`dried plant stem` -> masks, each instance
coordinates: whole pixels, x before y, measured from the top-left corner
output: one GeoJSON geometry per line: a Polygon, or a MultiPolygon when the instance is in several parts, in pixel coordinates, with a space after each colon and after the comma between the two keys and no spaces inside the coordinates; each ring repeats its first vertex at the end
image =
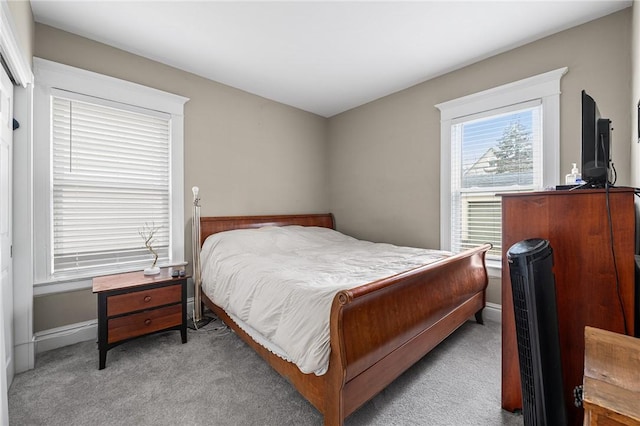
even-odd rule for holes
{"type": "Polygon", "coordinates": [[[152,266],[153,269],[156,265],[158,257],[156,250],[152,247],[154,235],[158,231],[159,227],[157,227],[152,223],[150,227],[146,222],[142,229],[138,231],[140,236],[145,240],[145,246],[154,256],[154,260],[152,266]]]}

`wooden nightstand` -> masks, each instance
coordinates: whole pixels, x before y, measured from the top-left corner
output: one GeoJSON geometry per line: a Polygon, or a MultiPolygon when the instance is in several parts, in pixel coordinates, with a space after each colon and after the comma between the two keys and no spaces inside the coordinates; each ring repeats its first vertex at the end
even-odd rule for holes
{"type": "Polygon", "coordinates": [[[98,323],[99,369],[105,369],[107,351],[119,344],[131,339],[152,333],[170,330],[180,330],[183,345],[187,340],[186,302],[187,292],[187,280],[190,276],[172,277],[172,268],[162,268],[159,275],[145,276],[142,271],[93,278],[93,292],[98,294],[98,323]]]}

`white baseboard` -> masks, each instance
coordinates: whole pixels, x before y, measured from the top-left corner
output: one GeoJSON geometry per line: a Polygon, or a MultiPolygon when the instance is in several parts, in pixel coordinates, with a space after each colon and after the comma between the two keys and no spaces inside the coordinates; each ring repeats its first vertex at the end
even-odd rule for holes
{"type": "Polygon", "coordinates": [[[97,341],[97,332],[98,328],[96,320],[87,321],[68,325],[47,330],[35,333],[34,337],[36,350],[36,354],[81,342],[91,340],[97,341]]]}
{"type": "Polygon", "coordinates": [[[14,352],[15,364],[14,362],[15,373],[20,373],[34,368],[35,362],[35,339],[33,339],[26,343],[18,344],[14,346],[14,352]]]}
{"type": "MultiPolygon", "coordinates": [[[[34,334],[35,350],[36,354],[81,342],[92,340],[97,341],[98,331],[97,319],[68,325],[38,332],[34,334]]],[[[187,298],[187,317],[191,319],[193,310],[193,298],[187,298]]]]}
{"type": "MultiPolygon", "coordinates": [[[[10,357],[10,358],[6,360],[5,369],[5,373],[6,383],[7,387],[11,387],[10,386],[14,377],[15,372],[15,368],[13,360],[13,357],[10,357]]],[[[13,354],[15,357],[15,352],[13,354]]]]}
{"type": "Polygon", "coordinates": [[[187,299],[187,318],[188,320],[193,318],[194,310],[194,298],[192,297],[188,298],[187,299]]]}
{"type": "Polygon", "coordinates": [[[501,323],[502,315],[501,309],[501,305],[493,303],[487,302],[484,310],[483,311],[483,315],[485,319],[496,322],[501,323]]]}

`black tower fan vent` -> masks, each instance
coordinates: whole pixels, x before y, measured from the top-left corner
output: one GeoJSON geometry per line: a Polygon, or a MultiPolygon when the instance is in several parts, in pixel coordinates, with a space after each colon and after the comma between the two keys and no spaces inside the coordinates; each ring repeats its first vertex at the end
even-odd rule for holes
{"type": "Polygon", "coordinates": [[[553,251],[548,241],[541,239],[528,239],[515,244],[507,251],[512,288],[523,403],[524,426],[566,426],[567,417],[563,394],[563,384],[558,329],[555,284],[555,278],[553,274],[553,251]]]}

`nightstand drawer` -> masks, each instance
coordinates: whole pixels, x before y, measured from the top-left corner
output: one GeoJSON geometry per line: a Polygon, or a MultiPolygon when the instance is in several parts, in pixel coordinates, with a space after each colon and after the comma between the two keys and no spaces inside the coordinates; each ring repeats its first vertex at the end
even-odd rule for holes
{"type": "Polygon", "coordinates": [[[108,320],[108,343],[114,343],[126,339],[139,336],[182,324],[182,305],[175,305],[111,319],[108,320]]]}
{"type": "Polygon", "coordinates": [[[107,316],[112,316],[151,308],[172,303],[177,303],[181,302],[181,293],[182,289],[180,284],[134,292],[107,297],[107,316]]]}

